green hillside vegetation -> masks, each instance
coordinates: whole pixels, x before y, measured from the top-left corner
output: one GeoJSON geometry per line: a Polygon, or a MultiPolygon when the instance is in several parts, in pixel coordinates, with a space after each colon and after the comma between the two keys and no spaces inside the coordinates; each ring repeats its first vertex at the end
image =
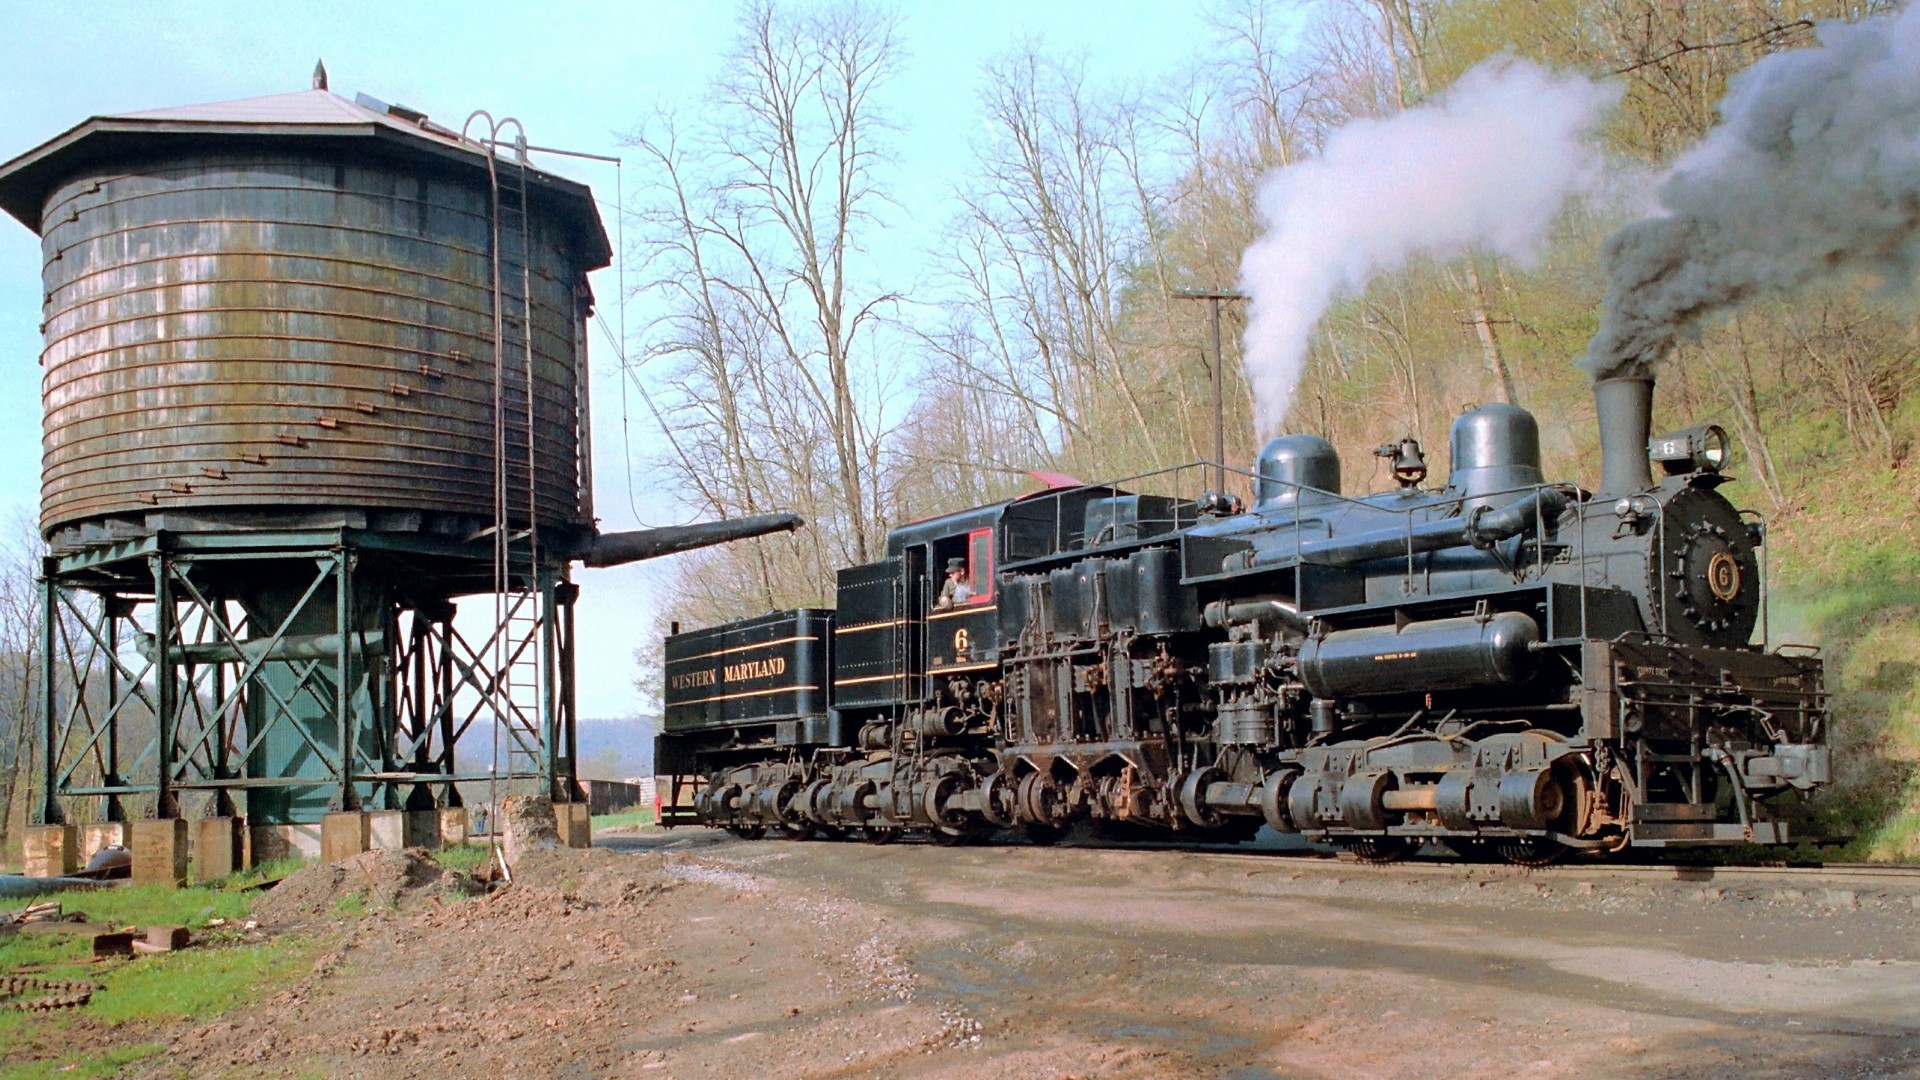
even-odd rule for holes
{"type": "MultiPolygon", "coordinates": [[[[1856,19],[1889,9],[1881,3],[1714,0],[1680,5],[1594,0],[1356,0],[1319,6],[1242,3],[1215,12],[1217,50],[1188,72],[1147,73],[1132,86],[1092,86],[1072,61],[1035,45],[1014,50],[982,74],[974,171],[954,181],[962,205],[914,300],[914,325],[842,333],[844,310],[801,304],[776,326],[759,304],[701,301],[744,272],[735,259],[690,260],[676,247],[708,189],[751,200],[728,176],[744,162],[703,158],[708,174],[678,177],[653,218],[652,254],[676,270],[675,310],[647,351],[674,374],[662,407],[679,432],[671,461],[688,496],[716,515],[793,508],[815,525],[798,535],[730,546],[683,560],[667,619],[698,626],[772,608],[829,602],[833,569],[873,550],[892,524],[1027,490],[1026,469],[1054,469],[1093,481],[1205,457],[1212,443],[1205,306],[1175,297],[1177,290],[1229,286],[1255,229],[1254,190],[1265,171],[1311,157],[1340,124],[1417,105],[1483,59],[1505,52],[1625,83],[1624,97],[1602,132],[1624,196],[1570,208],[1541,259],[1525,267],[1487,254],[1386,275],[1323,319],[1288,427],[1327,436],[1342,450],[1349,492],[1388,486],[1367,452],[1406,431],[1430,447],[1436,478],[1444,475],[1447,424],[1466,404],[1510,397],[1541,417],[1548,476],[1598,481],[1588,377],[1572,365],[1598,322],[1600,242],[1631,215],[1635,190],[1711,128],[1729,77],[1766,54],[1811,43],[1819,19],[1856,19]],[[818,409],[781,390],[803,380],[837,388],[818,409]],[[918,358],[910,394],[900,356],[918,358]]],[[[1818,645],[1830,659],[1839,781],[1818,807],[1824,828],[1857,836],[1853,852],[1871,858],[1920,858],[1920,465],[1920,327],[1913,283],[1862,280],[1753,305],[1669,357],[1660,371],[1655,430],[1717,421],[1736,436],[1733,499],[1769,518],[1773,640],[1818,645]]],[[[1259,444],[1238,362],[1239,311],[1228,311],[1227,458],[1244,466],[1259,444]]],[[[850,28],[807,21],[787,40],[827,76],[850,28]]],[[[791,137],[858,152],[881,153],[885,129],[850,124],[826,130],[800,123],[791,137]]],[[[734,87],[716,95],[709,122],[736,135],[765,120],[734,87]]],[[[814,218],[852,251],[885,215],[814,218]]],[[[741,236],[773,265],[792,266],[793,234],[741,236]]],[[[902,298],[846,288],[845,309],[902,298]]],[[[855,171],[855,192],[879,202],[878,174],[855,171]]],[[[838,191],[832,185],[801,191],[802,202],[831,206],[838,191]]],[[[885,52],[891,39],[866,32],[862,47],[885,52]]]]}

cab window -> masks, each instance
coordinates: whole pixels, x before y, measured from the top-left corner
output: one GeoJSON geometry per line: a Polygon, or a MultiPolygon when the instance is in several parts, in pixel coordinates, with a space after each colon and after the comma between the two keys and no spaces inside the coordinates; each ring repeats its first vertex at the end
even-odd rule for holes
{"type": "Polygon", "coordinates": [[[969,580],[972,592],[966,603],[979,604],[990,602],[993,598],[995,576],[993,557],[993,531],[989,529],[973,530],[969,535],[969,580]]]}

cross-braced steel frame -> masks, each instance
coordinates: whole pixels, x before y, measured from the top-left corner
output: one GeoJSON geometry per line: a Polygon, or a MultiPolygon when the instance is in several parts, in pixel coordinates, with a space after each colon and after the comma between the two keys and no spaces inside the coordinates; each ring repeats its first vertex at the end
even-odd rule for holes
{"type": "Polygon", "coordinates": [[[64,822],[89,800],[96,820],[181,816],[183,798],[199,793],[209,814],[235,815],[241,802],[267,812],[247,814],[256,825],[310,819],[327,810],[416,809],[461,805],[456,782],[494,779],[534,787],[560,802],[576,799],[573,587],[564,561],[534,565],[524,550],[516,553],[506,593],[493,594],[494,560],[488,545],[340,529],[308,533],[162,533],[46,559],[43,571],[41,756],[34,815],[42,823],[64,822]],[[273,791],[306,799],[274,802],[273,791]]]}

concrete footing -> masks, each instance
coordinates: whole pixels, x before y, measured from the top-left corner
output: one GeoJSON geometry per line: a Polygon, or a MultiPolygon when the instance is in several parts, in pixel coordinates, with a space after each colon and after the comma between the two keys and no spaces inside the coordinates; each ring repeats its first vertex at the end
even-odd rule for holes
{"type": "Polygon", "coordinates": [[[177,818],[139,820],[129,823],[132,879],[135,884],[168,884],[181,887],[187,883],[189,858],[189,826],[186,820],[177,818]]]}
{"type": "Polygon", "coordinates": [[[591,848],[591,821],[589,805],[584,802],[554,803],[557,830],[565,846],[572,848],[591,848]]]}
{"type": "Polygon", "coordinates": [[[100,822],[80,826],[79,861],[83,868],[90,859],[102,849],[109,846],[128,846],[127,822],[100,822]]]}
{"type": "Polygon", "coordinates": [[[468,842],[468,810],[464,807],[446,807],[433,812],[437,821],[438,839],[441,846],[452,847],[461,846],[468,842]]]}
{"type": "Polygon", "coordinates": [[[35,877],[65,876],[79,869],[80,834],[76,825],[30,825],[23,834],[23,871],[25,875],[35,877]]]}
{"type": "Polygon", "coordinates": [[[369,819],[366,813],[349,811],[324,814],[321,824],[321,861],[339,862],[370,849],[369,819]]]}
{"type": "MultiPolygon", "coordinates": [[[[251,824],[242,818],[148,819],[133,822],[28,827],[23,837],[24,871],[29,876],[57,876],[73,873],[103,847],[119,844],[130,848],[135,882],[185,885],[190,879],[202,882],[227,877],[248,867],[291,857],[337,862],[369,850],[414,847],[434,848],[458,846],[469,842],[469,811],[462,806],[430,810],[339,812],[326,814],[319,824],[251,824]]],[[[591,820],[586,802],[551,804],[556,837],[533,846],[591,847],[591,820]]]]}
{"type": "Polygon", "coordinates": [[[405,846],[433,849],[441,846],[439,831],[438,812],[431,810],[404,811],[403,837],[405,846]]]}
{"type": "Polygon", "coordinates": [[[366,819],[367,845],[368,850],[396,850],[407,847],[405,812],[398,810],[375,810],[363,812],[366,819]]]}
{"type": "Polygon", "coordinates": [[[240,819],[233,817],[200,818],[193,824],[193,872],[195,880],[202,882],[214,880],[234,874],[245,866],[246,854],[244,842],[245,832],[240,819]]]}
{"type": "Polygon", "coordinates": [[[309,859],[319,858],[321,853],[321,827],[317,824],[255,824],[247,830],[249,843],[248,864],[256,866],[266,862],[295,857],[309,859]]]}

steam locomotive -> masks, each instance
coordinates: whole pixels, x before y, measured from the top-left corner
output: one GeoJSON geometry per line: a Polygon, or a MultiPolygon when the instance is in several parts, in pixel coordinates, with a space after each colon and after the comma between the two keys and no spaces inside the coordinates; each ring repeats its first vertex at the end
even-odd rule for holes
{"type": "Polygon", "coordinates": [[[1603,461],[1599,493],[1543,479],[1536,419],[1511,404],[1471,407],[1452,424],[1447,484],[1427,488],[1423,450],[1411,437],[1382,448],[1398,487],[1356,498],[1342,494],[1340,460],[1325,439],[1296,433],[1271,440],[1254,463],[1251,506],[1217,492],[1192,499],[1077,483],[904,526],[890,533],[883,560],[839,572],[836,608],[783,611],[668,637],[657,771],[670,777],[664,822],[716,824],[746,838],[860,835],[882,843],[912,831],[951,844],[1015,829],[1044,844],[1085,819],[1157,827],[1197,839],[1244,841],[1263,824],[1385,862],[1432,842],[1535,866],[1573,852],[1788,841],[1788,824],[1771,804],[1829,780],[1822,663],[1809,649],[1766,648],[1763,522],[1723,496],[1726,433],[1710,426],[1650,439],[1652,381],[1624,377],[1595,384],[1603,461]]]}

